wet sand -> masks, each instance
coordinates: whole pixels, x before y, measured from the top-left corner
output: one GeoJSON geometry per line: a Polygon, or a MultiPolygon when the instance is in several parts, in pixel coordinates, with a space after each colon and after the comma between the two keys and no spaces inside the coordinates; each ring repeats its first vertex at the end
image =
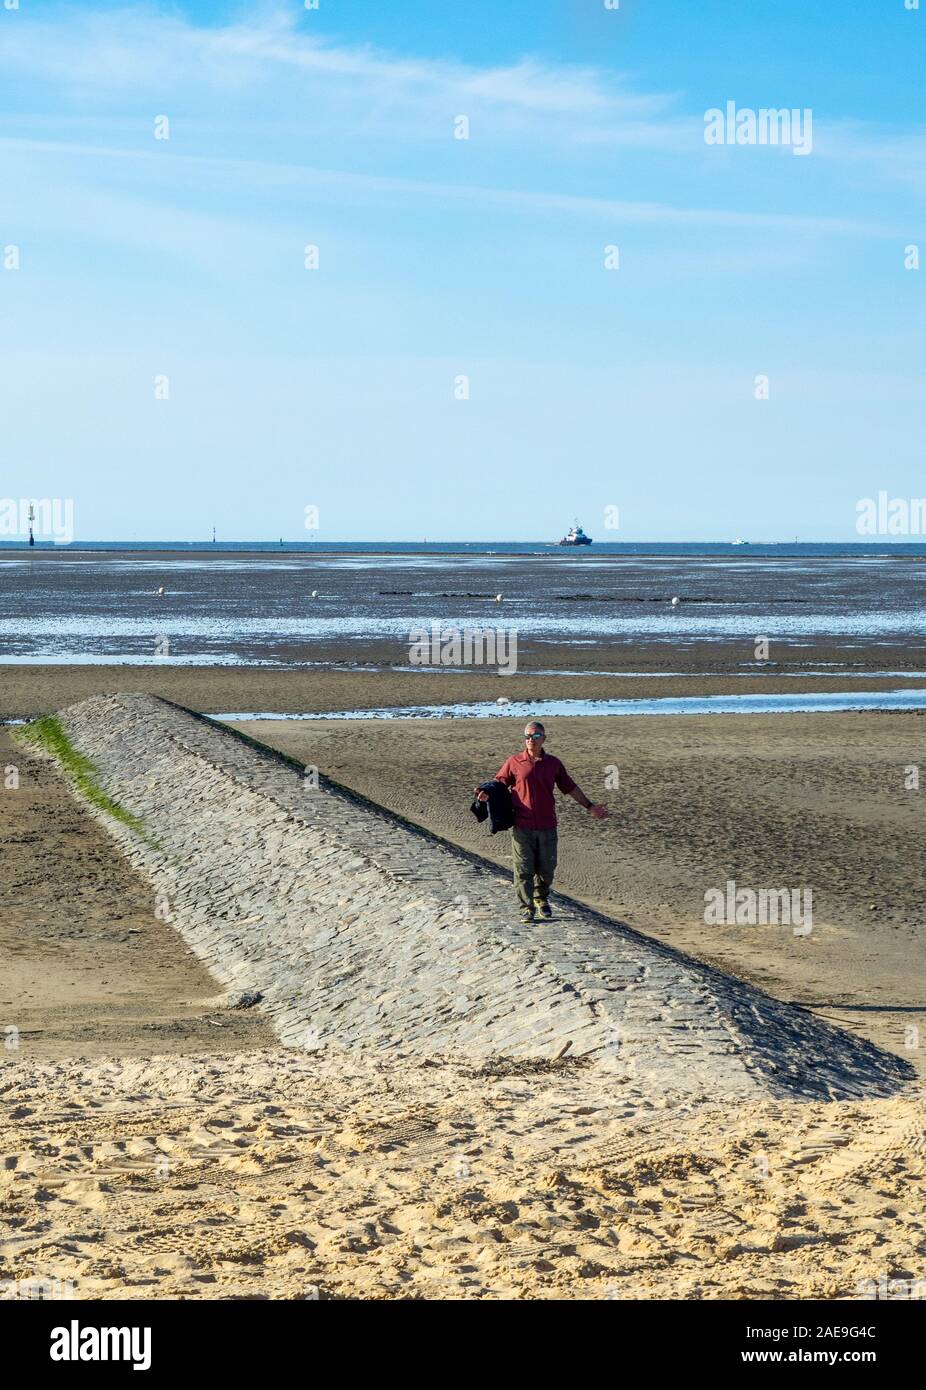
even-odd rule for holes
{"type": "Polygon", "coordinates": [[[327,651],[326,660],[344,663],[343,669],[308,667],[133,665],[0,665],[0,719],[22,719],[53,712],[92,695],[137,691],[156,694],[203,713],[261,712],[294,713],[496,700],[501,696],[530,703],[545,699],[629,699],[703,695],[723,695],[922,689],[926,708],[926,675],[904,679],[878,674],[885,671],[926,671],[926,649],[919,654],[907,647],[847,651],[845,647],[795,648],[787,659],[758,670],[752,660],[752,648],[704,644],[693,649],[658,646],[520,649],[517,674],[502,677],[494,670],[410,670],[404,650],[386,643],[340,645],[327,651]],[[352,670],[347,663],[375,663],[376,670],[352,670]],[[571,675],[581,669],[612,674],[571,675]],[[545,675],[537,672],[554,669],[565,674],[545,675]]]}

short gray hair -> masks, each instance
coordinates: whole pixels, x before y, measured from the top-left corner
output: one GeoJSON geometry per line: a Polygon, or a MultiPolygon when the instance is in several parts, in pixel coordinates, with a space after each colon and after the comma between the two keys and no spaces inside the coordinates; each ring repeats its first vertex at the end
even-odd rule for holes
{"type": "Polygon", "coordinates": [[[537,729],[545,734],[545,730],[544,726],[540,721],[532,720],[525,725],[524,732],[526,735],[529,729],[537,729]]]}

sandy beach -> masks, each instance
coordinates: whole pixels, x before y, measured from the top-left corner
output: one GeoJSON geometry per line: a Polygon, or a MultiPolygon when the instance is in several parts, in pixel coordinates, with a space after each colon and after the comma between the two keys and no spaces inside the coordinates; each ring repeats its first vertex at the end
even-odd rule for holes
{"type": "MultiPolygon", "coordinates": [[[[73,1282],[78,1298],[854,1298],[871,1296],[872,1281],[915,1279],[922,1240],[926,1141],[922,1087],[915,1083],[893,1098],[831,1104],[782,1101],[662,1106],[649,1095],[611,1085],[592,1064],[504,1060],[471,1069],[439,1056],[367,1063],[352,1055],[308,1057],[280,1047],[257,1010],[234,1010],[193,955],[153,911],[150,892],[49,766],[8,745],[29,795],[13,797],[3,836],[9,929],[2,945],[15,968],[3,1007],[19,1019],[18,1047],[4,1052],[3,1207],[10,1226],[0,1273],[7,1296],[31,1278],[73,1282]]],[[[561,891],[879,1044],[923,1070],[909,1027],[922,1023],[922,814],[902,775],[922,744],[920,715],[868,714],[555,721],[550,743],[588,792],[610,803],[614,819],[594,827],[571,802],[562,809],[561,891]],[[785,927],[705,927],[703,892],[732,875],[739,881],[806,883],[814,889],[814,932],[798,939],[785,927]],[[605,789],[606,768],[619,768],[619,788],[605,789]]],[[[459,846],[506,865],[507,836],[493,841],[467,810],[473,781],[493,774],[519,732],[506,721],[243,723],[243,730],[459,846]]],[[[221,672],[173,673],[175,696],[218,686],[202,705],[265,703],[276,675],[221,672]],[[228,680],[238,680],[237,702],[225,700],[228,680]]],[[[43,673],[17,672],[32,709],[63,698],[43,673]]],[[[71,695],[85,677],[67,672],[71,695]]]]}
{"type": "Polygon", "coordinates": [[[47,6],[2,0],[3,184],[4,487],[0,515],[0,1292],[19,1361],[122,1364],[178,1379],[260,1376],[307,1342],[294,1302],[624,1302],[637,1359],[683,1374],[789,1362],[907,1368],[918,1350],[899,1302],[926,1301],[926,494],[923,475],[922,52],[925,0],[842,6],[624,3],[232,4],[227,0],[47,6]]]}
{"type": "Polygon", "coordinates": [[[29,1278],[72,1285],[76,1298],[470,1299],[851,1299],[876,1297],[879,1280],[893,1298],[914,1297],[921,1268],[926,1141],[922,1092],[891,1100],[834,1105],[767,1102],[731,1109],[705,1104],[682,1115],[604,1089],[593,1068],[505,1066],[476,1075],[439,1059],[370,1069],[345,1058],[330,1066],[271,1049],[207,1054],[6,1063],[0,1075],[4,1106],[0,1135],[6,1160],[0,1195],[9,1232],[3,1243],[1,1288],[26,1290],[29,1278]]]}

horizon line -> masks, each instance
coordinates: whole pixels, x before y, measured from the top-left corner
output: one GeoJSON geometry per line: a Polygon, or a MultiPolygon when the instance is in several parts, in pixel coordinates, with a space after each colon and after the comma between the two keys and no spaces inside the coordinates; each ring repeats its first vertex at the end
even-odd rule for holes
{"type": "MultiPolygon", "coordinates": [[[[253,537],[244,540],[203,538],[191,540],[169,539],[112,538],[66,542],[37,538],[32,547],[26,538],[0,539],[0,549],[14,551],[41,550],[45,553],[77,551],[86,548],[139,546],[145,548],[160,547],[166,549],[213,548],[252,546],[327,550],[347,546],[462,546],[466,547],[503,545],[534,546],[546,549],[571,550],[589,553],[590,546],[563,545],[559,542],[546,540],[482,539],[473,540],[425,538],[420,540],[390,538],[360,539],[343,538],[324,542],[295,539],[262,539],[253,537]]],[[[926,535],[910,539],[811,539],[736,541],[708,538],[659,540],[655,539],[590,541],[591,546],[626,546],[709,545],[740,549],[805,546],[849,546],[886,549],[926,548],[926,535]]]]}

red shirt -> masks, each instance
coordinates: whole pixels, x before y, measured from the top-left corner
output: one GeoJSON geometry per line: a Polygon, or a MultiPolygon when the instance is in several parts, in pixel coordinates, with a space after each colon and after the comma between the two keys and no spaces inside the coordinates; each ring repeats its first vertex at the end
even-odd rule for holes
{"type": "Polygon", "coordinates": [[[510,788],[515,827],[540,830],[555,829],[557,822],[553,790],[556,786],[564,793],[570,793],[576,785],[559,759],[542,751],[539,758],[533,759],[525,752],[509,757],[494,778],[510,788]]]}

